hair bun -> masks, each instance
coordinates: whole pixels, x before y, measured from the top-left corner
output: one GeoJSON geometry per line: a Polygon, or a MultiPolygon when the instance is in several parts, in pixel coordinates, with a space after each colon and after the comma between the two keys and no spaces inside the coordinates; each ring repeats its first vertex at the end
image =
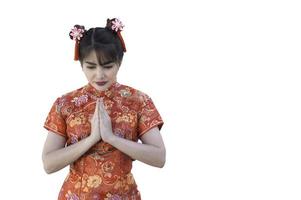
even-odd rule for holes
{"type": "Polygon", "coordinates": [[[118,18],[114,18],[110,19],[108,17],[106,26],[105,28],[113,32],[114,33],[116,33],[120,40],[123,48],[123,51],[126,52],[126,48],[122,35],[121,37],[121,32],[123,29],[124,25],[118,18]]]}
{"type": "Polygon", "coordinates": [[[77,41],[81,40],[81,39],[86,31],[84,26],[82,26],[77,24],[75,25],[74,26],[69,33],[69,35],[72,41],[73,40],[77,40],[77,41]]]}
{"type": "Polygon", "coordinates": [[[110,30],[115,32],[122,31],[124,26],[122,22],[117,18],[115,18],[109,19],[108,17],[107,22],[105,29],[106,28],[110,30]]]}

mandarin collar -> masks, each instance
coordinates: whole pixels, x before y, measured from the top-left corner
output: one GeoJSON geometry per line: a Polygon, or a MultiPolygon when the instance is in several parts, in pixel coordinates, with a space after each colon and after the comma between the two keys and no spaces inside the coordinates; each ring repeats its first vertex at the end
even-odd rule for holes
{"type": "Polygon", "coordinates": [[[85,92],[91,97],[94,99],[99,98],[106,96],[108,97],[112,97],[117,88],[120,84],[116,81],[115,81],[106,89],[101,91],[96,89],[89,81],[84,88],[85,92]]]}

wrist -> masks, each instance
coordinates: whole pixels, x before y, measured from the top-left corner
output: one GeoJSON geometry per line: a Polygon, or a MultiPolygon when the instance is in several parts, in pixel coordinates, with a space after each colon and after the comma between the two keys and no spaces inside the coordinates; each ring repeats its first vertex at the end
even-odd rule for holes
{"type": "Polygon", "coordinates": [[[107,138],[106,142],[112,145],[113,146],[115,145],[113,145],[116,140],[116,138],[117,136],[113,134],[111,136],[107,138]]]}
{"type": "Polygon", "coordinates": [[[93,144],[97,143],[100,139],[100,137],[96,137],[95,135],[92,135],[88,136],[89,143],[90,142],[94,143],[93,144]]]}

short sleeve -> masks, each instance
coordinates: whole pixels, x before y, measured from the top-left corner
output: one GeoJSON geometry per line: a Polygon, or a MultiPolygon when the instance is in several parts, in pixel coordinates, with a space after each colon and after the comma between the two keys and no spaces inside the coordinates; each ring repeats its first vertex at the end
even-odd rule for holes
{"type": "Polygon", "coordinates": [[[149,130],[156,126],[158,126],[158,127],[160,131],[164,123],[162,118],[155,105],[153,101],[147,94],[143,93],[141,93],[140,100],[142,101],[141,104],[140,110],[138,113],[138,138],[139,138],[149,130]]]}
{"type": "Polygon", "coordinates": [[[61,108],[63,105],[63,101],[60,96],[59,98],[56,99],[52,106],[44,123],[44,125],[43,127],[48,130],[67,138],[66,129],[66,123],[64,117],[63,117],[61,112],[61,108]]]}

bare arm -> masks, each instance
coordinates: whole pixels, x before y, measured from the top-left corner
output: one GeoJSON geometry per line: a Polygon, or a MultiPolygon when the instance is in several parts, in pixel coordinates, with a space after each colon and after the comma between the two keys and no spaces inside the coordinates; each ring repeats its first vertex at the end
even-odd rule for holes
{"type": "Polygon", "coordinates": [[[113,135],[113,136],[109,138],[107,142],[121,151],[128,155],[132,158],[153,166],[162,168],[164,166],[165,162],[165,158],[166,152],[164,144],[159,130],[158,127],[154,127],[144,134],[141,137],[142,144],[113,135]]]}
{"type": "Polygon", "coordinates": [[[49,132],[47,138],[45,142],[43,151],[42,156],[43,163],[45,171],[49,174],[57,171],[74,162],[75,161],[94,145],[97,141],[97,140],[92,137],[89,136],[76,143],[71,145],[67,147],[65,147],[66,140],[64,137],[50,131],[49,132]]]}
{"type": "Polygon", "coordinates": [[[69,147],[65,147],[66,140],[64,137],[50,131],[49,132],[47,138],[45,142],[43,151],[42,156],[43,163],[45,171],[49,174],[57,171],[72,163],[82,156],[88,150],[101,139],[98,114],[99,101],[97,101],[95,109],[94,114],[91,120],[91,134],[87,137],[83,139],[78,142],[68,146],[69,147]]]}

